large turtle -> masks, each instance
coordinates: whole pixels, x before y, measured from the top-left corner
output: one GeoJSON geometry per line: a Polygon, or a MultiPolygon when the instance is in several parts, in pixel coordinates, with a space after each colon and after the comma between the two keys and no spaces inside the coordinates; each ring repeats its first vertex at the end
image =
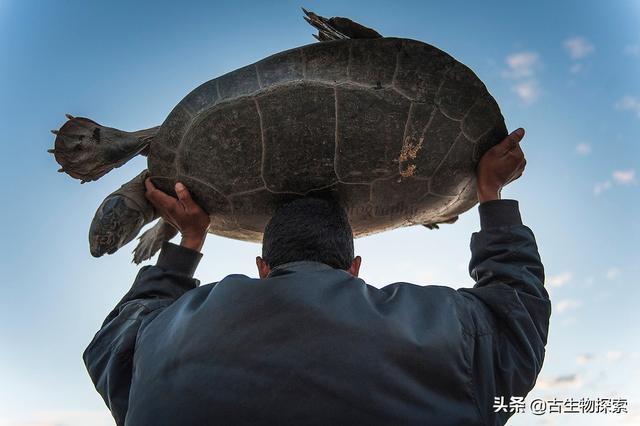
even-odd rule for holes
{"type": "MultiPolygon", "coordinates": [[[[194,89],[174,108],[161,126],[132,133],[106,127],[86,118],[67,116],[69,120],[56,132],[54,155],[62,170],[82,182],[95,180],[139,154],[148,156],[148,169],[105,198],[92,221],[89,236],[91,254],[95,257],[114,252],[134,238],[145,224],[157,219],[145,197],[143,181],[148,174],[160,189],[172,194],[174,183],[181,180],[192,192],[194,199],[211,215],[210,233],[243,240],[260,241],[265,224],[279,204],[293,197],[317,193],[335,195],[347,209],[355,237],[404,226],[419,224],[436,229],[438,223],[451,223],[476,204],[475,167],[480,156],[508,134],[499,107],[482,82],[469,68],[434,46],[410,39],[382,37],[379,33],[345,18],[325,18],[305,10],[305,19],[319,30],[316,43],[282,52],[209,81],[194,89]]],[[[151,257],[177,231],[161,219],[142,235],[133,255],[136,263],[151,257]]]]}

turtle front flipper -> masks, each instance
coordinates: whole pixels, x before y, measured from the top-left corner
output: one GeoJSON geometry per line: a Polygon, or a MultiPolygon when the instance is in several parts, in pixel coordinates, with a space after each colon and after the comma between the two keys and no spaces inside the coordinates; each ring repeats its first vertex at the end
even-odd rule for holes
{"type": "Polygon", "coordinates": [[[133,179],[106,197],[97,210],[90,227],[89,236],[90,252],[95,257],[99,257],[105,254],[112,254],[137,236],[142,227],[156,218],[153,207],[146,199],[144,182],[149,172],[145,170],[133,179]]]}
{"type": "Polygon", "coordinates": [[[149,259],[162,247],[163,242],[171,240],[178,232],[173,226],[161,218],[155,225],[143,233],[139,238],[139,243],[133,251],[134,257],[133,262],[137,264],[149,259]]]}
{"type": "Polygon", "coordinates": [[[345,39],[363,39],[380,38],[383,36],[376,31],[344,17],[338,17],[326,18],[302,8],[305,15],[304,18],[309,24],[318,29],[318,35],[313,34],[315,38],[320,41],[325,41],[345,39]]]}
{"type": "Polygon", "coordinates": [[[48,151],[54,154],[57,162],[62,166],[58,171],[65,172],[75,179],[81,179],[82,183],[98,179],[114,168],[119,167],[141,152],[148,146],[159,127],[152,128],[134,132],[127,132],[103,126],[87,118],[71,116],[67,114],[68,121],[58,130],[51,130],[56,136],[54,149],[48,151]]]}

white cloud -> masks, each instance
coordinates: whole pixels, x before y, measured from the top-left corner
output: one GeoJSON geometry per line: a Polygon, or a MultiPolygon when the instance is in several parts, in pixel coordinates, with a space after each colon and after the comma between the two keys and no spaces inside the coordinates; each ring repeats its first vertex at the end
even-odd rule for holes
{"type": "Polygon", "coordinates": [[[591,147],[589,144],[585,143],[581,143],[577,145],[576,145],[575,149],[578,154],[583,155],[587,155],[591,153],[591,147]]]}
{"type": "Polygon", "coordinates": [[[620,351],[608,351],[606,354],[606,359],[609,361],[616,361],[620,360],[623,356],[623,353],[620,351]]]}
{"type": "Polygon", "coordinates": [[[636,43],[634,44],[630,44],[626,46],[625,45],[624,51],[623,49],[624,54],[631,56],[640,57],[640,43],[636,43]]]}
{"type": "Polygon", "coordinates": [[[547,286],[550,287],[559,287],[563,286],[572,279],[572,274],[569,272],[564,272],[564,273],[557,275],[550,276],[547,280],[547,286]]]}
{"type": "Polygon", "coordinates": [[[594,194],[598,195],[611,188],[614,185],[612,184],[623,185],[637,184],[635,173],[635,169],[628,169],[624,170],[614,170],[612,173],[612,179],[601,182],[596,183],[594,187],[594,194]]]}
{"type": "Polygon", "coordinates": [[[539,65],[539,55],[534,52],[528,52],[526,51],[517,53],[507,56],[506,61],[508,69],[502,73],[504,77],[516,79],[533,76],[539,65]]]}
{"type": "Polygon", "coordinates": [[[580,59],[588,56],[595,51],[594,46],[583,37],[573,37],[564,41],[563,45],[570,55],[571,59],[580,59]]]}
{"type": "Polygon", "coordinates": [[[611,188],[612,184],[611,181],[603,181],[605,182],[600,182],[595,184],[594,189],[594,195],[598,195],[607,190],[611,188]]]}
{"type": "Polygon", "coordinates": [[[580,376],[576,374],[569,374],[567,375],[563,375],[552,377],[539,377],[536,383],[535,388],[545,390],[563,388],[570,388],[575,389],[583,387],[583,382],[580,376]]]}
{"type": "Polygon", "coordinates": [[[581,63],[574,63],[570,68],[570,72],[573,74],[577,74],[584,69],[584,65],[581,63]]]}
{"type": "Polygon", "coordinates": [[[630,184],[635,182],[635,169],[630,169],[628,170],[615,170],[612,174],[614,181],[619,184],[630,184]]]}
{"type": "Polygon", "coordinates": [[[617,278],[620,274],[620,269],[616,267],[611,267],[613,268],[608,269],[606,273],[606,276],[607,280],[613,280],[617,278]]]}
{"type": "Polygon", "coordinates": [[[523,51],[507,56],[505,60],[507,67],[502,74],[503,77],[511,80],[515,80],[511,87],[511,91],[516,94],[521,101],[526,105],[532,104],[539,97],[540,91],[538,84],[535,78],[536,72],[540,65],[539,54],[529,51],[523,51]]]}
{"type": "Polygon", "coordinates": [[[634,97],[629,95],[625,95],[615,103],[615,108],[619,110],[626,111],[633,111],[640,119],[640,100],[634,97]]]}
{"type": "Polygon", "coordinates": [[[536,101],[538,97],[540,92],[538,86],[536,82],[532,80],[516,84],[510,89],[526,104],[531,104],[536,101]]]}
{"type": "Polygon", "coordinates": [[[558,301],[555,305],[555,310],[559,313],[557,314],[562,314],[568,310],[575,309],[581,306],[582,302],[578,300],[574,299],[565,299],[558,301]]]}
{"type": "Polygon", "coordinates": [[[592,361],[594,357],[594,355],[593,354],[585,353],[586,354],[581,354],[576,357],[576,361],[578,365],[585,365],[592,361]]]}

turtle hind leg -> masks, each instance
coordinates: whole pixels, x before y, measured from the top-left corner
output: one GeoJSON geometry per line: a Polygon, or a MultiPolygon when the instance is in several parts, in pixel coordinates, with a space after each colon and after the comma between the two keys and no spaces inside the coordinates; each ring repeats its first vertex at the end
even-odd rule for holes
{"type": "Polygon", "coordinates": [[[89,238],[90,252],[95,257],[99,257],[105,254],[112,254],[137,236],[143,226],[155,219],[154,207],[146,200],[144,181],[149,174],[146,170],[106,197],[97,210],[90,227],[89,238]]]}
{"type": "Polygon", "coordinates": [[[114,168],[119,167],[135,156],[145,150],[157,132],[158,127],[148,129],[135,132],[127,132],[112,128],[102,126],[94,121],[87,118],[67,116],[68,120],[59,130],[52,131],[56,136],[54,149],[49,150],[61,166],[60,172],[65,172],[74,178],[83,180],[82,182],[97,180],[114,168]]]}
{"type": "Polygon", "coordinates": [[[439,225],[444,223],[449,224],[455,223],[458,220],[459,216],[455,216],[445,221],[435,223],[421,224],[425,227],[431,230],[435,229],[439,229],[439,225]]]}
{"type": "Polygon", "coordinates": [[[318,35],[313,34],[315,38],[320,41],[326,41],[344,39],[362,39],[381,38],[382,35],[370,28],[364,26],[347,18],[339,17],[326,18],[302,8],[305,15],[304,18],[307,22],[318,30],[318,35]]]}
{"type": "Polygon", "coordinates": [[[438,229],[439,229],[439,225],[436,223],[430,223],[421,225],[431,230],[438,229]]]}
{"type": "Polygon", "coordinates": [[[149,259],[162,247],[163,242],[171,240],[177,233],[177,229],[163,219],[159,219],[157,223],[151,228],[144,232],[139,238],[139,243],[133,251],[133,262],[137,264],[149,259]]]}

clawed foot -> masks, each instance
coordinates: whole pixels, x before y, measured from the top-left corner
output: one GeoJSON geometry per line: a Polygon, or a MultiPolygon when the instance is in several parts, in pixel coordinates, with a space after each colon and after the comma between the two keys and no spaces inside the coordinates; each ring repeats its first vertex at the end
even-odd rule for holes
{"type": "Polygon", "coordinates": [[[144,171],[117,190],[107,196],[98,208],[91,224],[89,234],[90,252],[95,257],[99,257],[105,254],[113,254],[120,248],[135,238],[143,227],[154,219],[154,209],[147,201],[144,195],[144,180],[148,175],[148,171],[144,171]]]}
{"type": "Polygon", "coordinates": [[[139,238],[139,243],[133,251],[133,262],[138,264],[153,257],[161,248],[164,241],[169,241],[177,234],[177,230],[171,225],[161,219],[154,226],[143,233],[139,238]]]}
{"type": "Polygon", "coordinates": [[[459,216],[455,216],[447,220],[436,223],[434,223],[424,224],[422,225],[431,230],[435,229],[439,229],[439,225],[442,224],[452,224],[456,222],[458,220],[459,216]]]}
{"type": "Polygon", "coordinates": [[[91,224],[89,239],[91,256],[99,257],[105,254],[112,254],[133,239],[138,233],[145,223],[144,216],[137,206],[128,199],[120,195],[113,195],[104,200],[104,201],[98,209],[91,224]]]}
{"type": "Polygon", "coordinates": [[[62,166],[58,171],[65,172],[71,176],[84,182],[96,180],[115,168],[120,166],[139,153],[147,146],[149,141],[139,137],[136,133],[130,133],[102,126],[90,119],[81,117],[74,117],[67,114],[68,121],[58,130],[51,130],[56,136],[54,148],[47,151],[54,155],[57,162],[62,166]]]}

